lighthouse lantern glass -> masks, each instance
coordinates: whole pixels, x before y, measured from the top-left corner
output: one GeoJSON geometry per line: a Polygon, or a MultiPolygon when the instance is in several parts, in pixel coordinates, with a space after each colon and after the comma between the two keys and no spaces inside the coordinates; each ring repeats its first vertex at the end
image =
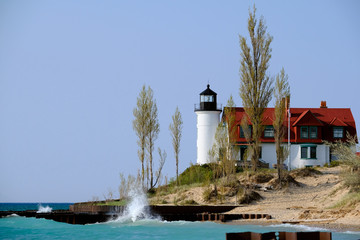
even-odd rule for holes
{"type": "Polygon", "coordinates": [[[201,95],[201,102],[214,102],[214,96],[212,95],[201,95]]]}

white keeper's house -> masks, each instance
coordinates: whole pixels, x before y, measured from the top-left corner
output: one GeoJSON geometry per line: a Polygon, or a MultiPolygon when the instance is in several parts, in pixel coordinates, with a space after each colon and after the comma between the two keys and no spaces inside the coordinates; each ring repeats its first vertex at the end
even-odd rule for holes
{"type": "MultiPolygon", "coordinates": [[[[324,141],[333,142],[340,140],[345,141],[347,131],[352,136],[356,136],[356,125],[350,108],[328,108],[325,101],[322,101],[319,108],[291,108],[287,109],[286,118],[284,126],[287,130],[285,135],[283,144],[286,145],[290,144],[290,157],[284,162],[290,169],[314,166],[322,166],[336,158],[332,155],[329,146],[324,144],[324,141]],[[288,141],[288,135],[290,135],[290,141],[288,141]]],[[[197,164],[209,163],[208,153],[213,145],[217,126],[220,121],[221,107],[217,106],[216,94],[208,84],[208,88],[200,94],[200,105],[195,107],[195,112],[197,115],[197,127],[198,131],[197,146],[197,164]]],[[[273,124],[274,114],[274,108],[267,108],[263,116],[264,131],[261,138],[261,148],[260,161],[269,164],[270,169],[276,166],[276,156],[273,124]]],[[[235,110],[236,116],[237,138],[236,147],[239,148],[238,162],[244,161],[244,154],[248,144],[240,125],[242,119],[246,114],[244,108],[236,106],[235,110]]],[[[249,122],[250,127],[251,129],[251,122],[249,122]]]]}

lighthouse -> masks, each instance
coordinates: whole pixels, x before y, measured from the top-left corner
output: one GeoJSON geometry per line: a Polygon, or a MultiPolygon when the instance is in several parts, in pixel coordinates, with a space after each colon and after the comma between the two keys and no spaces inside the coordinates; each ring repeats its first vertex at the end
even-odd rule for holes
{"type": "Polygon", "coordinates": [[[210,89],[210,85],[208,84],[206,89],[200,93],[200,104],[195,106],[195,112],[197,116],[197,164],[205,164],[210,162],[209,153],[215,141],[215,133],[220,120],[221,108],[217,108],[217,94],[210,89]]]}

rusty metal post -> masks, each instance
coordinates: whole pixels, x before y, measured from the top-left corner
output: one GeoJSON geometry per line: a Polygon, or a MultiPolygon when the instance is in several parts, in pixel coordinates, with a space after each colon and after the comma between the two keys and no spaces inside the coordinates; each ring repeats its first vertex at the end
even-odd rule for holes
{"type": "Polygon", "coordinates": [[[332,233],[330,232],[320,232],[319,235],[319,240],[332,240],[332,233]]]}

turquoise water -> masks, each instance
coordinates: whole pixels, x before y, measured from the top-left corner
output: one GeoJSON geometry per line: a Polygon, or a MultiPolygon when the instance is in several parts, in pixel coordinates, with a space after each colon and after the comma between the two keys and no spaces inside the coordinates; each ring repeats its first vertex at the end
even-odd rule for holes
{"type": "MultiPolygon", "coordinates": [[[[310,228],[305,226],[275,225],[276,226],[232,225],[220,224],[209,222],[187,222],[183,221],[173,222],[167,222],[156,220],[142,220],[134,222],[120,223],[122,222],[113,222],[85,225],[73,225],[56,222],[51,220],[20,217],[7,217],[0,219],[0,238],[3,239],[169,239],[173,240],[182,239],[225,239],[225,232],[236,232],[249,231],[258,232],[281,231],[325,231],[325,229],[310,228]]],[[[360,239],[360,232],[352,232],[340,233],[334,232],[333,239],[345,240],[346,239],[360,239]]]]}
{"type": "MultiPolygon", "coordinates": [[[[259,232],[282,231],[326,231],[326,229],[312,228],[305,226],[278,225],[270,226],[244,225],[233,225],[219,224],[211,222],[187,222],[183,221],[171,222],[156,220],[141,220],[134,222],[129,221],[123,222],[119,221],[115,221],[104,223],[84,225],[74,225],[56,222],[51,220],[21,217],[17,216],[11,216],[0,219],[0,239],[172,239],[170,240],[184,239],[188,240],[195,239],[225,239],[225,233],[230,232],[239,232],[248,231],[259,232]]],[[[333,239],[345,240],[346,239],[360,239],[360,232],[333,232],[333,239]]]]}
{"type": "Polygon", "coordinates": [[[38,210],[40,205],[44,207],[48,206],[52,208],[52,210],[67,210],[69,209],[69,205],[71,205],[74,203],[0,203],[0,211],[19,211],[34,210],[38,210]]]}

